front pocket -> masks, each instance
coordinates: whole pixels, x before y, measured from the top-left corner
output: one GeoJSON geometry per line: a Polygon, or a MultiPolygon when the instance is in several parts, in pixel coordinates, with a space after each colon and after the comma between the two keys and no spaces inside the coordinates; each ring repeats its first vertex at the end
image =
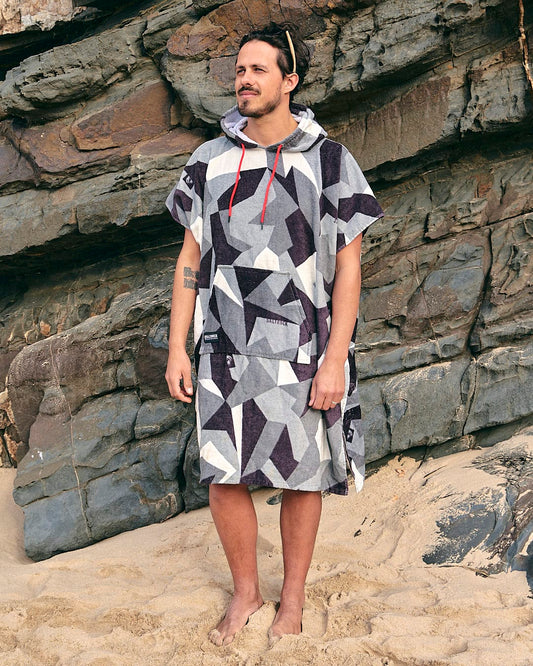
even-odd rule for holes
{"type": "Polygon", "coordinates": [[[305,363],[310,363],[312,337],[298,293],[289,273],[245,267],[222,265],[217,268],[214,278],[200,346],[200,353],[233,353],[305,363]]]}

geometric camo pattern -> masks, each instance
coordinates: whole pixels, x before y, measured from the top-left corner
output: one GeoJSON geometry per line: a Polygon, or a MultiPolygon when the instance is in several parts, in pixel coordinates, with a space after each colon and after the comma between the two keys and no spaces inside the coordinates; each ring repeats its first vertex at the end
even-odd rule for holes
{"type": "Polygon", "coordinates": [[[345,366],[346,389],[342,402],[331,410],[323,411],[308,408],[311,382],[323,358],[331,324],[331,298],[335,273],[336,254],[383,214],[359,166],[344,146],[329,140],[309,109],[296,104],[290,107],[299,127],[280,144],[261,148],[242,132],[246,122],[235,106],[221,120],[225,136],[207,142],[195,151],[166,202],[173,217],[192,232],[202,251],[194,322],[198,381],[196,401],[201,477],[202,482],[239,484],[347,494],[347,464],[354,475],[356,488],[361,489],[364,477],[364,451],[353,342],[345,366]]]}

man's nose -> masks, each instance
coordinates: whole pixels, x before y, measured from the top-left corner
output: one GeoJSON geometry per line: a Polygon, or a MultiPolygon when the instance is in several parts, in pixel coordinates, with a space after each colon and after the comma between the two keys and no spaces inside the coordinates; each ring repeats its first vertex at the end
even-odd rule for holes
{"type": "Polygon", "coordinates": [[[251,85],[251,84],[253,80],[253,73],[251,69],[246,69],[242,71],[241,82],[242,85],[251,85]]]}

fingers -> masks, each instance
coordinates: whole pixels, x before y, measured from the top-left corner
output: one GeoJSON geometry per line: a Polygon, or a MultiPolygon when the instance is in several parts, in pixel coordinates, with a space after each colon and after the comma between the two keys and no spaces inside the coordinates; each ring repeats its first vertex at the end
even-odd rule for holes
{"type": "Polygon", "coordinates": [[[336,406],[340,404],[342,398],[337,400],[335,400],[331,397],[327,395],[315,398],[315,401],[309,402],[309,406],[314,409],[321,410],[327,410],[335,408],[336,406]]]}
{"type": "Polygon", "coordinates": [[[345,389],[345,374],[343,362],[329,361],[326,359],[319,367],[314,377],[311,385],[309,406],[318,410],[325,410],[334,409],[340,403],[343,398],[345,389]]]}
{"type": "Polygon", "coordinates": [[[316,397],[317,392],[316,385],[315,381],[313,380],[311,387],[309,405],[310,407],[314,407],[314,404],[316,397]]]}
{"type": "Polygon", "coordinates": [[[192,381],[190,364],[189,362],[189,367],[183,371],[181,384],[184,391],[187,396],[192,396],[193,392],[193,385],[192,381]]]}
{"type": "Polygon", "coordinates": [[[313,379],[310,395],[309,406],[318,410],[328,410],[336,407],[341,401],[343,397],[342,393],[323,390],[321,391],[316,385],[315,381],[313,379]]]}
{"type": "Polygon", "coordinates": [[[186,403],[192,403],[193,388],[190,361],[184,367],[176,367],[175,364],[169,363],[165,376],[171,397],[186,403]]]}
{"type": "Polygon", "coordinates": [[[169,390],[170,396],[175,399],[188,403],[192,402],[192,398],[184,389],[181,384],[181,380],[178,380],[174,377],[170,378],[166,376],[167,383],[169,390]]]}
{"type": "Polygon", "coordinates": [[[172,396],[179,400],[187,403],[191,403],[192,401],[191,393],[185,391],[183,387],[181,385],[176,392],[176,394],[172,396]]]}

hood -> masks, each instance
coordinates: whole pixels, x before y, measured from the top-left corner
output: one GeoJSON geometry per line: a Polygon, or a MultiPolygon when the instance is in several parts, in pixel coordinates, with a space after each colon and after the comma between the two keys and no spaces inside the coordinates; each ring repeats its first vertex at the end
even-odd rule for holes
{"type": "MultiPolygon", "coordinates": [[[[298,104],[292,103],[290,107],[291,113],[299,126],[291,134],[280,142],[267,146],[266,150],[276,151],[281,142],[284,152],[302,152],[308,150],[327,136],[326,132],[314,119],[314,115],[310,108],[298,104]]],[[[237,106],[235,106],[225,113],[221,120],[221,127],[228,138],[239,146],[243,145],[247,148],[256,148],[258,144],[245,135],[241,130],[246,126],[247,118],[241,115],[237,106]]]]}

